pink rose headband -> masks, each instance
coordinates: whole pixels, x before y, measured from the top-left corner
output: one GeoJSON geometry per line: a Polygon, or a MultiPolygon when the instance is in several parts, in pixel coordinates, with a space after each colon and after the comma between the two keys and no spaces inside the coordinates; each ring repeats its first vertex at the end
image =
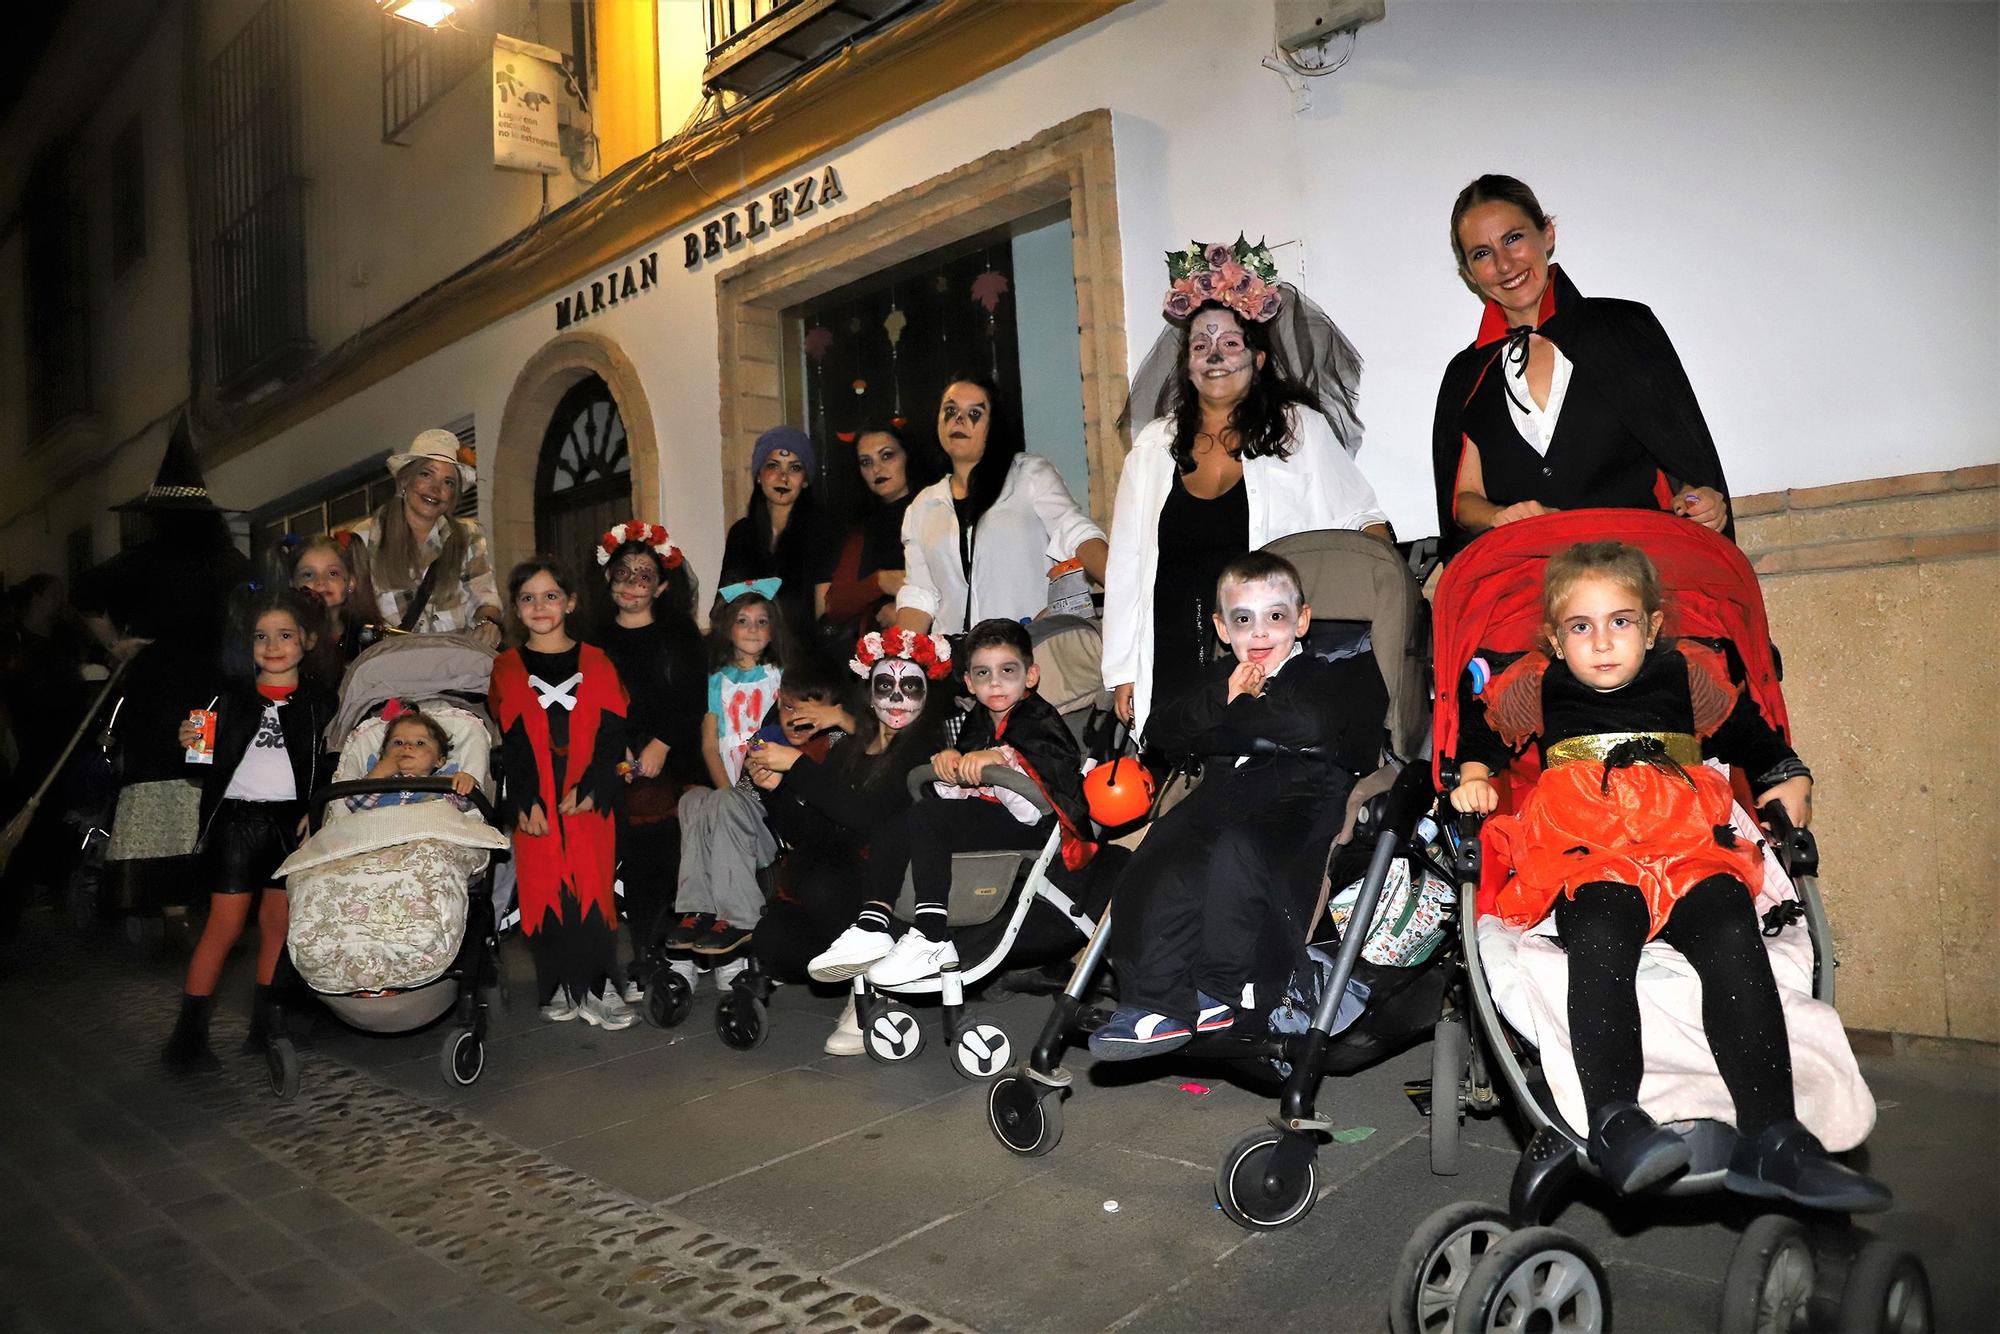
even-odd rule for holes
{"type": "Polygon", "coordinates": [[[1191,242],[1187,249],[1166,254],[1170,286],[1162,307],[1167,319],[1177,322],[1186,321],[1204,302],[1218,302],[1232,309],[1243,320],[1261,323],[1276,317],[1284,300],[1277,283],[1277,270],[1265,241],[1250,246],[1242,234],[1232,244],[1191,242]]]}

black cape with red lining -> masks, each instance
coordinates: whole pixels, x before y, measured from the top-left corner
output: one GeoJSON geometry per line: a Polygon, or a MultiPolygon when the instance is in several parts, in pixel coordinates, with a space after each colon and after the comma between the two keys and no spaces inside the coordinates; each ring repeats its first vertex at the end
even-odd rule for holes
{"type": "MultiPolygon", "coordinates": [[[[1667,478],[1682,486],[1705,486],[1729,496],[1719,457],[1694,392],[1671,341],[1649,307],[1629,300],[1583,297],[1559,266],[1552,265],[1538,333],[1556,345],[1575,367],[1552,449],[1592,460],[1588,471],[1600,475],[1623,454],[1628,467],[1652,469],[1650,496],[1658,509],[1672,507],[1667,478]],[[1579,454],[1574,432],[1591,432],[1579,454]]],[[[1458,526],[1454,511],[1469,408],[1481,389],[1499,390],[1507,325],[1499,306],[1488,302],[1476,341],[1449,362],[1440,389],[1433,430],[1434,481],[1443,556],[1450,558],[1475,536],[1458,526]]],[[[1488,499],[1503,506],[1532,498],[1557,509],[1618,504],[1622,498],[1572,494],[1562,475],[1512,478],[1481,454],[1488,499]],[[1523,494],[1495,483],[1513,481],[1523,494]]],[[[1723,532],[1734,539],[1733,516],[1723,532]]]]}

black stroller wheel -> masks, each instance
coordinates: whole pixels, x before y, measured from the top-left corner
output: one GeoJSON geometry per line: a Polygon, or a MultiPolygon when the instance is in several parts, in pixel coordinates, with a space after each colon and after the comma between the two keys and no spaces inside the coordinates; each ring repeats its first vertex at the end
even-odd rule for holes
{"type": "Polygon", "coordinates": [[[1532,1227],[1511,1233],[1497,1242],[1471,1272],[1460,1295],[1452,1326],[1453,1334],[1499,1334],[1503,1331],[1547,1330],[1554,1334],[1608,1334],[1612,1324],[1609,1290],[1601,1264],[1585,1246],[1556,1228],[1532,1227]]]}
{"type": "Polygon", "coordinates": [[[1719,1334],[1781,1334],[1806,1325],[1815,1286],[1817,1265],[1808,1233],[1801,1223],[1785,1215],[1767,1214],[1754,1219],[1743,1233],[1733,1253],[1724,1277],[1717,1324],[1719,1334]]]}
{"type": "Polygon", "coordinates": [[[471,1027],[459,1027],[450,1031],[440,1051],[440,1071],[446,1083],[458,1087],[467,1087],[476,1082],[483,1070],[485,1054],[483,1044],[477,1032],[471,1027]]]}
{"type": "Polygon", "coordinates": [[[1841,1334],[1930,1334],[1934,1327],[1934,1306],[1926,1269],[1916,1256],[1882,1238],[1869,1238],[1852,1261],[1840,1302],[1837,1326],[1841,1334]]]}
{"type": "Polygon", "coordinates": [[[897,1064],[914,1058],[923,1050],[926,1038],[916,1015],[904,1006],[891,1003],[880,1006],[872,1019],[863,1025],[864,1046],[872,1059],[885,1064],[897,1064]]]}
{"type": "Polygon", "coordinates": [[[282,1101],[292,1101],[296,1096],[300,1086],[300,1062],[295,1045],[289,1037],[276,1036],[267,1042],[265,1052],[268,1077],[273,1094],[282,1101]]]}
{"type": "Polygon", "coordinates": [[[1045,1088],[1024,1077],[1010,1074],[995,1080],[990,1087],[987,1101],[989,1126],[997,1140],[1010,1152],[1025,1157],[1044,1156],[1059,1143],[1063,1131],[1062,1096],[1059,1090],[1045,1088]]]}
{"type": "Polygon", "coordinates": [[[1436,1176],[1451,1176],[1459,1173],[1463,1110],[1463,1087],[1467,1066],[1468,1036],[1462,1016],[1454,1014],[1439,1019],[1434,1031],[1429,1130],[1430,1170],[1436,1176]]]}
{"type": "Polygon", "coordinates": [[[644,992],[642,1015],[648,1024],[656,1028],[676,1028],[686,1020],[693,1007],[693,991],[684,976],[667,968],[661,968],[655,972],[644,992]]]}
{"type": "Polygon", "coordinates": [[[732,1049],[746,1051],[760,1047],[769,1035],[765,1003],[753,996],[733,989],[718,1001],[715,1017],[716,1032],[723,1042],[732,1049]]]}
{"type": "Polygon", "coordinates": [[[1267,1127],[1251,1132],[1230,1149],[1219,1166],[1215,1193],[1224,1213],[1240,1226],[1256,1230],[1273,1230],[1293,1225],[1310,1211],[1316,1198],[1317,1178],[1313,1144],[1308,1144],[1301,1164],[1292,1165],[1281,1152],[1286,1133],[1267,1127]]]}
{"type": "Polygon", "coordinates": [[[952,1042],[950,1060],[953,1067],[963,1078],[976,1081],[990,1079],[1010,1065],[1012,1057],[1011,1042],[1005,1030],[992,1023],[974,1020],[960,1026],[952,1042]]]}
{"type": "Polygon", "coordinates": [[[1450,1329],[1458,1301],[1472,1271],[1489,1250],[1511,1230],[1505,1210],[1483,1203],[1462,1200],[1434,1212],[1418,1226],[1396,1262],[1392,1275],[1389,1316],[1392,1334],[1439,1334],[1450,1329]]]}

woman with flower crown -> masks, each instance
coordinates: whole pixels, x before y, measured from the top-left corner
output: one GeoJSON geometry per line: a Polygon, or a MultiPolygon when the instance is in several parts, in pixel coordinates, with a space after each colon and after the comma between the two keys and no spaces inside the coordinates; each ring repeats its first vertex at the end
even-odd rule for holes
{"type": "Polygon", "coordinates": [[[1135,378],[1128,419],[1135,407],[1156,414],[1135,439],[1120,478],[1106,576],[1103,672],[1120,718],[1141,734],[1152,710],[1199,686],[1218,649],[1210,620],[1217,575],[1230,559],[1292,533],[1324,529],[1361,529],[1390,541],[1388,522],[1371,486],[1350,457],[1361,431],[1352,407],[1360,359],[1326,315],[1288,284],[1278,283],[1268,248],[1239,237],[1234,244],[1197,242],[1167,256],[1170,283],[1163,310],[1169,325],[1135,378]]]}
{"type": "Polygon", "coordinates": [[[643,999],[642,963],[674,900],[681,852],[678,804],[681,791],[708,781],[701,746],[702,720],[706,711],[707,664],[703,640],[693,617],[692,590],[683,554],[663,527],[635,519],[613,526],[599,541],[596,558],[608,581],[611,616],[595,638],[613,664],[630,697],[627,718],[626,788],[616,807],[617,866],[625,891],[624,910],[631,927],[633,965],[618,982],[626,1001],[643,999]]]}
{"type": "MultiPolygon", "coordinates": [[[[753,783],[763,791],[767,823],[792,851],[779,863],[775,895],[754,939],[757,956],[777,978],[804,980],[807,964],[853,922],[868,893],[863,871],[871,838],[912,804],[905,777],[940,748],[953,694],[946,681],[952,669],[949,645],[941,638],[893,627],[861,636],[848,666],[865,684],[866,707],[849,705],[856,724],[853,735],[833,747],[822,764],[788,746],[766,743],[745,761],[753,783]]],[[[850,990],[847,1007],[823,1049],[830,1055],[859,1055],[863,1048],[850,990]]]]}

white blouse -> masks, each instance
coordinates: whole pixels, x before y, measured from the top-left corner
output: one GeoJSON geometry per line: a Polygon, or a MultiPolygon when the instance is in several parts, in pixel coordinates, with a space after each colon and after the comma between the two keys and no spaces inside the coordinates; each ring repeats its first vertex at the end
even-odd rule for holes
{"type": "Polygon", "coordinates": [[[1502,354],[1503,370],[1508,391],[1505,396],[1510,417],[1521,438],[1539,453],[1545,456],[1556,429],[1573,368],[1572,364],[1559,348],[1549,343],[1554,361],[1546,406],[1538,408],[1527,384],[1525,364],[1515,366],[1513,359],[1502,354]]]}
{"type": "Polygon", "coordinates": [[[906,578],[895,605],[929,614],[934,632],[958,633],[987,618],[1026,620],[1046,609],[1049,566],[1073,558],[1080,544],[1106,535],[1076,503],[1056,467],[1041,456],[1023,452],[1014,459],[998,498],[977,523],[971,577],[968,583],[960,553],[960,533],[949,475],[916,494],[905,514],[902,529],[906,578]]]}
{"type": "MultiPolygon", "coordinates": [[[[1140,432],[1124,463],[1113,518],[1113,533],[1107,561],[1102,676],[1105,686],[1134,686],[1135,733],[1142,734],[1152,704],[1154,591],[1158,565],[1158,523],[1176,471],[1171,452],[1175,423],[1170,416],[1153,420],[1140,432]]],[[[1264,456],[1243,461],[1249,515],[1248,550],[1259,549],[1278,538],[1305,531],[1360,528],[1389,522],[1372,487],[1319,412],[1296,407],[1292,411],[1291,451],[1286,457],[1264,456]]]]}

